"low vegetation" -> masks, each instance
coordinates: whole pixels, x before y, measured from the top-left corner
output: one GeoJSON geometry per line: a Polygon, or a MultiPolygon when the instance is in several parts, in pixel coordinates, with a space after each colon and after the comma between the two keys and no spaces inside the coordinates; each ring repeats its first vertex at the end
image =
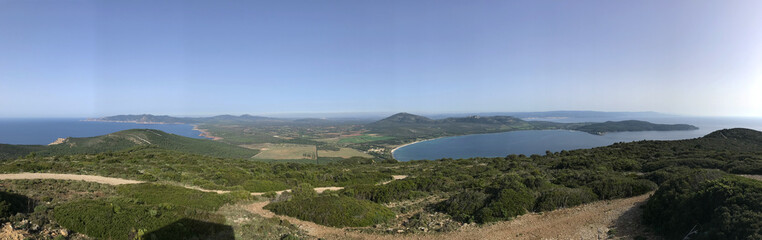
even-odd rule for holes
{"type": "Polygon", "coordinates": [[[385,207],[379,204],[364,200],[360,200],[344,196],[323,195],[325,196],[307,197],[296,197],[288,201],[278,202],[268,204],[265,208],[279,214],[286,215],[328,226],[339,227],[364,227],[385,222],[395,217],[395,214],[385,207]]]}
{"type": "Polygon", "coordinates": [[[656,231],[670,238],[709,239],[757,239],[762,238],[762,197],[762,182],[755,180],[729,175],[717,171],[693,170],[677,176],[665,182],[662,186],[646,204],[643,217],[645,222],[653,226],[656,231]]]}
{"type": "Polygon", "coordinates": [[[84,200],[66,203],[56,207],[54,211],[54,216],[57,222],[69,229],[80,232],[92,237],[110,239],[121,239],[130,240],[139,237],[144,237],[148,239],[184,239],[197,238],[211,233],[225,232],[224,217],[203,212],[198,212],[191,209],[178,206],[158,205],[145,204],[127,199],[101,199],[99,200],[84,200]]]}
{"type": "MultiPolygon", "coordinates": [[[[0,172],[36,171],[40,172],[83,173],[143,180],[154,183],[115,187],[116,197],[75,199],[56,207],[56,219],[62,216],[62,225],[103,238],[116,231],[82,229],[78,222],[88,220],[91,225],[103,218],[112,217],[115,224],[151,216],[152,226],[136,225],[132,228],[113,228],[123,233],[136,234],[152,232],[183,219],[208,223],[216,227],[223,219],[211,212],[223,205],[243,199],[242,195],[210,195],[176,187],[154,184],[164,182],[179,183],[213,189],[244,191],[272,191],[292,188],[294,193],[284,194],[266,208],[277,213],[336,227],[378,225],[391,228],[415,226],[430,226],[426,219],[448,218],[460,222],[486,223],[511,219],[528,212],[543,212],[600,200],[624,198],[656,191],[644,210],[644,220],[658,232],[672,238],[680,238],[692,232],[691,239],[755,239],[762,230],[762,205],[762,183],[736,177],[730,174],[762,174],[762,133],[746,129],[720,130],[701,138],[675,141],[642,141],[574,151],[548,152],[544,155],[509,155],[503,158],[444,159],[433,161],[390,162],[356,158],[340,160],[327,164],[267,163],[240,159],[219,158],[150,147],[142,147],[110,153],[45,156],[34,156],[3,162],[0,166],[0,172]],[[343,190],[318,195],[310,189],[323,186],[345,186],[343,190]],[[390,180],[392,175],[407,175],[408,178],[384,184],[379,183],[390,180]],[[134,214],[118,213],[113,206],[133,210],[134,214]],[[102,215],[86,209],[99,209],[107,212],[102,215]]],[[[287,232],[287,227],[276,227],[287,232]]]]}

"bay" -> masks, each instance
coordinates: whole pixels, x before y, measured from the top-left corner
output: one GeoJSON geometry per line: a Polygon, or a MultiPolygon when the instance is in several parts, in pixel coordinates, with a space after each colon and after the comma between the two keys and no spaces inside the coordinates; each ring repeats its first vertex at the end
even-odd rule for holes
{"type": "Polygon", "coordinates": [[[63,118],[65,119],[0,119],[0,143],[9,144],[21,144],[46,145],[54,141],[58,138],[75,137],[92,137],[130,129],[155,129],[174,134],[194,138],[205,138],[200,136],[201,132],[193,129],[193,125],[181,124],[148,124],[105,122],[83,121],[82,119],[63,118]]]}
{"type": "MultiPolygon", "coordinates": [[[[563,150],[570,150],[605,146],[620,142],[628,142],[644,140],[673,140],[697,138],[720,129],[741,127],[762,131],[762,119],[756,118],[679,117],[660,117],[656,118],[638,119],[655,123],[669,124],[686,123],[699,127],[699,130],[681,131],[649,131],[608,133],[600,136],[582,132],[566,130],[534,130],[470,135],[441,138],[408,145],[394,151],[394,158],[400,161],[421,160],[432,160],[446,158],[497,157],[504,157],[510,154],[543,154],[547,151],[556,152],[563,150]]],[[[588,119],[582,118],[568,119],[556,120],[560,122],[590,122],[617,121],[626,119],[588,119]]]]}

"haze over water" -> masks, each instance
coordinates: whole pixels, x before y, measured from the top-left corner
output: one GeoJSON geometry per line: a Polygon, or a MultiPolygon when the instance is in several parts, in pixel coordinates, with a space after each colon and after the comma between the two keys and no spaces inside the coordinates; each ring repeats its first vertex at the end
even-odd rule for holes
{"type": "Polygon", "coordinates": [[[184,124],[146,124],[84,121],[69,118],[67,119],[0,119],[0,143],[11,144],[46,145],[54,141],[58,138],[75,137],[92,137],[130,129],[155,129],[170,133],[193,138],[204,138],[198,135],[202,132],[193,129],[193,126],[184,124]]]}
{"type": "MultiPolygon", "coordinates": [[[[547,151],[555,152],[563,150],[571,150],[606,146],[618,142],[629,142],[643,140],[675,140],[701,137],[716,130],[741,127],[762,130],[762,119],[756,118],[698,118],[676,117],[662,117],[664,118],[640,119],[651,122],[668,124],[685,123],[699,127],[699,130],[681,131],[652,131],[607,133],[601,136],[582,132],[566,130],[540,130],[520,131],[486,134],[479,134],[442,138],[409,145],[396,150],[393,156],[400,161],[420,160],[425,159],[431,160],[445,158],[496,157],[503,157],[510,154],[543,154],[547,151]]],[[[597,122],[624,119],[582,118],[554,119],[559,122],[597,122]]]]}

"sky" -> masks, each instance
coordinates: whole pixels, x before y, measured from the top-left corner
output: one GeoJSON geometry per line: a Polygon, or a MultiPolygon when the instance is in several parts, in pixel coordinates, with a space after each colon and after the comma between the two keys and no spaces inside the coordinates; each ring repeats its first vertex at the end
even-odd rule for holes
{"type": "Polygon", "coordinates": [[[557,110],[646,111],[702,116],[762,116],[762,1],[704,1],[700,0],[650,1],[443,1],[189,1],[88,1],[0,0],[0,117],[91,117],[140,113],[192,116],[223,114],[249,114],[385,112],[433,113],[546,111],[557,110]]]}

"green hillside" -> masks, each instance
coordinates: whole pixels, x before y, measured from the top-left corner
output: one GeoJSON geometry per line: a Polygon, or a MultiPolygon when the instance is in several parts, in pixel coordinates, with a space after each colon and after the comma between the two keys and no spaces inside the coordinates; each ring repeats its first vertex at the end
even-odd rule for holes
{"type": "Polygon", "coordinates": [[[145,146],[177,151],[187,153],[199,154],[216,157],[239,158],[250,158],[260,151],[245,148],[205,139],[198,139],[190,138],[168,133],[159,130],[149,129],[131,129],[100,136],[81,138],[68,138],[62,143],[49,146],[44,150],[37,152],[37,154],[44,156],[79,154],[93,154],[111,151],[113,152],[125,150],[136,147],[145,146]]]}
{"type": "Polygon", "coordinates": [[[686,124],[656,124],[644,121],[630,120],[625,121],[609,121],[601,123],[594,123],[570,129],[595,134],[602,134],[608,132],[639,131],[664,131],[687,130],[695,130],[699,128],[686,124]]]}
{"type": "Polygon", "coordinates": [[[455,118],[450,118],[435,120],[420,116],[407,113],[399,113],[365,126],[373,133],[399,138],[428,138],[446,136],[501,132],[519,130],[542,130],[563,129],[580,131],[595,134],[603,134],[607,132],[638,131],[659,131],[694,130],[699,128],[686,124],[657,124],[644,121],[631,120],[623,121],[611,121],[600,123],[562,123],[542,121],[526,121],[518,118],[507,116],[474,116],[455,118]]]}
{"type": "Polygon", "coordinates": [[[4,144],[0,144],[0,160],[10,159],[14,159],[16,158],[25,156],[32,152],[39,151],[46,149],[46,146],[40,145],[20,145],[4,144]]]}

